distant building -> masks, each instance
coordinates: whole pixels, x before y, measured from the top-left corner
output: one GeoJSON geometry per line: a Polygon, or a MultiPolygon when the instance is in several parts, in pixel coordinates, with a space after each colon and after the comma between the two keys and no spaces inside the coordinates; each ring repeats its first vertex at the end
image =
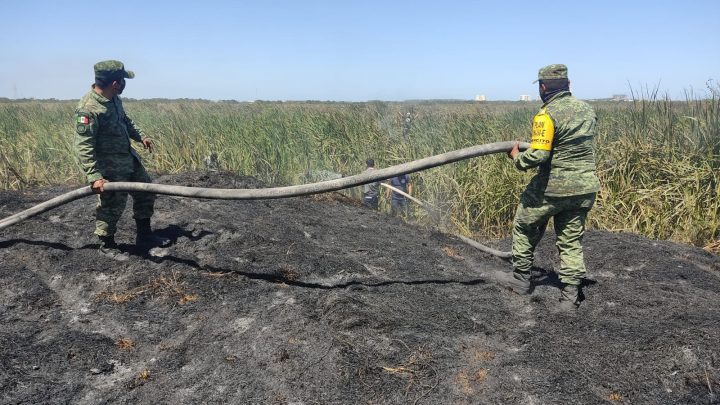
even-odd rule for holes
{"type": "Polygon", "coordinates": [[[626,94],[615,94],[610,98],[614,101],[628,101],[628,98],[626,94]]]}
{"type": "Polygon", "coordinates": [[[477,102],[482,102],[486,101],[486,96],[484,95],[476,95],[474,99],[477,102]]]}
{"type": "Polygon", "coordinates": [[[519,100],[522,101],[531,101],[531,97],[528,95],[520,95],[520,96],[519,100]]]}

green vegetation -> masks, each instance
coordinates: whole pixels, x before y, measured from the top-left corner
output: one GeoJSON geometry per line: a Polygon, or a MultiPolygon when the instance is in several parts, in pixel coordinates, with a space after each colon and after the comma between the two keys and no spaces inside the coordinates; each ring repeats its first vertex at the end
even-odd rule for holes
{"type": "MultiPolygon", "coordinates": [[[[337,103],[250,103],[195,101],[152,101],[126,101],[125,107],[136,122],[156,141],[156,154],[142,154],[150,171],[173,172],[204,169],[203,160],[211,153],[217,153],[223,169],[259,178],[270,184],[299,184],[313,179],[312,174],[328,171],[351,175],[363,171],[365,158],[373,156],[380,168],[476,144],[515,139],[527,139],[531,119],[539,105],[535,103],[337,103]],[[407,139],[403,135],[402,114],[410,110],[417,114],[407,139]]],[[[717,89],[711,89],[711,98],[674,102],[651,94],[642,101],[594,104],[599,115],[599,131],[596,139],[598,170],[603,186],[597,205],[590,215],[590,227],[639,233],[647,236],[707,246],[719,237],[720,229],[720,100],[717,89]]],[[[507,236],[519,195],[531,174],[518,173],[504,156],[497,155],[440,167],[413,175],[416,196],[437,206],[443,213],[443,221],[461,233],[483,237],[507,236]]],[[[79,183],[84,181],[74,157],[73,102],[29,102],[0,104],[0,189],[16,189],[61,182],[79,183]]],[[[415,212],[420,222],[429,222],[426,212],[415,212]]]]}

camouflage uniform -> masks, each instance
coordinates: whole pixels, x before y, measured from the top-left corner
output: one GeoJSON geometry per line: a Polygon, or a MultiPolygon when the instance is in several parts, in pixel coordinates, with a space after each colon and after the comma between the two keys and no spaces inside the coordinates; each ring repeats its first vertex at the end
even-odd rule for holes
{"type": "MultiPolygon", "coordinates": [[[[140,142],[144,139],[143,133],[127,115],[118,96],[108,99],[96,92],[92,89],[81,99],[75,111],[76,127],[76,147],[80,162],[89,183],[103,178],[109,181],[151,182],[151,178],[144,168],[137,153],[131,148],[130,139],[140,142]]],[[[95,234],[99,236],[113,236],[116,231],[116,225],[126,205],[127,193],[121,192],[106,192],[98,195],[98,202],[96,208],[96,227],[95,234]]],[[[139,220],[149,219],[153,214],[155,195],[147,193],[131,193],[133,199],[134,219],[139,220]]],[[[95,76],[100,77],[118,75],[123,78],[133,78],[135,74],[124,70],[124,66],[119,61],[104,61],[95,65],[95,76]]]]}
{"type": "MultiPolygon", "coordinates": [[[[557,236],[556,245],[559,252],[561,263],[558,273],[560,280],[567,285],[579,285],[586,272],[581,244],[584,233],[587,214],[593,205],[600,185],[597,177],[592,142],[595,134],[596,116],[591,106],[573,97],[569,91],[560,91],[545,102],[538,115],[544,114],[554,132],[547,147],[537,146],[535,135],[530,149],[518,154],[514,159],[515,168],[524,171],[537,166],[538,170],[523,193],[515,216],[513,232],[512,261],[516,272],[528,274],[533,263],[534,250],[542,237],[550,218],[554,217],[554,226],[557,236]]],[[[540,70],[539,79],[567,78],[567,68],[563,65],[551,65],[540,70]]]]}

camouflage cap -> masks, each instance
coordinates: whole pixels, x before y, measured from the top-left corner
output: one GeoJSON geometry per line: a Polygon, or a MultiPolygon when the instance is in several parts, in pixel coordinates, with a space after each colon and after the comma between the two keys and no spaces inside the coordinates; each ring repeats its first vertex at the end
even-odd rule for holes
{"type": "Polygon", "coordinates": [[[96,63],[94,66],[95,77],[98,79],[108,80],[111,79],[134,78],[135,76],[134,72],[130,71],[126,71],[122,62],[115,60],[107,60],[96,63]]]}
{"type": "Polygon", "coordinates": [[[539,69],[538,75],[538,79],[532,83],[536,83],[541,80],[562,79],[568,79],[567,70],[567,66],[563,64],[553,64],[545,66],[539,69]]]}

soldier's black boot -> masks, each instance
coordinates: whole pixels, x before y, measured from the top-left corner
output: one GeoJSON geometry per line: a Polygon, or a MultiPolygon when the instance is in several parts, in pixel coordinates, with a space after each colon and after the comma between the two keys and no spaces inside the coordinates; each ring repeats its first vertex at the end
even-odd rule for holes
{"type": "Polygon", "coordinates": [[[562,311],[572,312],[578,308],[580,304],[580,286],[571,284],[564,284],[561,293],[559,301],[559,306],[562,311]]]}
{"type": "Polygon", "coordinates": [[[107,235],[105,236],[98,236],[100,243],[99,249],[102,253],[109,254],[116,253],[120,253],[119,247],[116,243],[113,235],[107,235]]]}
{"type": "Polygon", "coordinates": [[[501,284],[509,288],[514,292],[520,295],[526,295],[532,292],[531,272],[524,272],[516,270],[513,273],[497,272],[496,277],[501,284]]]}
{"type": "Polygon", "coordinates": [[[153,234],[151,227],[150,218],[145,219],[136,219],[137,232],[136,241],[136,247],[149,249],[155,247],[164,247],[170,245],[170,239],[153,234]]]}
{"type": "Polygon", "coordinates": [[[126,253],[122,252],[116,242],[113,235],[108,235],[104,236],[98,236],[100,242],[99,251],[102,255],[108,258],[116,260],[121,261],[127,260],[129,257],[126,253]]]}

